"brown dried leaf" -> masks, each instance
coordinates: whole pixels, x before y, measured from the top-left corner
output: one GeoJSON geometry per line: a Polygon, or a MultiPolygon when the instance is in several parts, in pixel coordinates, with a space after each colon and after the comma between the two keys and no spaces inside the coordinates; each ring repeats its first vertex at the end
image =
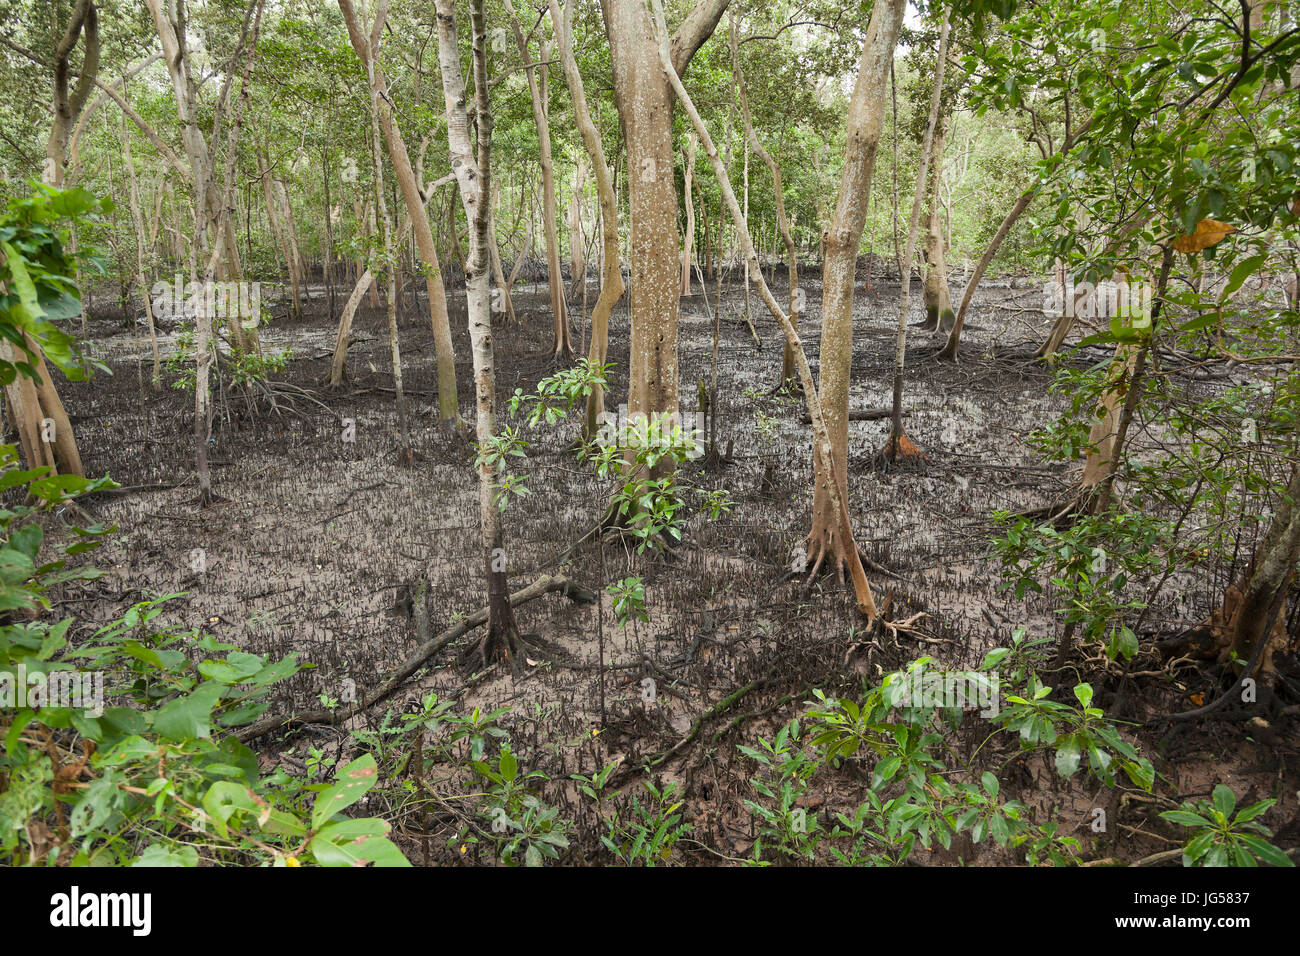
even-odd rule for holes
{"type": "Polygon", "coordinates": [[[1200,251],[1216,244],[1232,233],[1238,231],[1236,226],[1210,219],[1202,219],[1198,223],[1194,234],[1177,236],[1173,241],[1173,246],[1176,251],[1181,253],[1190,254],[1200,251]]]}

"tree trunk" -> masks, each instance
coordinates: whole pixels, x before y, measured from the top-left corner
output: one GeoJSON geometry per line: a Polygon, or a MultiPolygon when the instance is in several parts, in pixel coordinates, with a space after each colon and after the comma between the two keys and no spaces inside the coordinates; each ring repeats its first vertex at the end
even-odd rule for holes
{"type": "Polygon", "coordinates": [[[359,279],[344,306],[339,323],[328,385],[334,389],[343,386],[346,376],[346,363],[352,323],[362,296],[373,283],[373,273],[367,268],[359,279]]]}
{"type": "MultiPolygon", "coordinates": [[[[488,100],[483,0],[472,0],[471,9],[473,64],[477,126],[477,156],[470,143],[466,93],[462,77],[452,0],[436,0],[440,66],[447,114],[449,153],[469,227],[470,254],[466,261],[467,308],[475,377],[477,439],[484,448],[495,435],[495,378],[490,305],[488,227],[490,212],[490,161],[492,117],[488,100]]],[[[479,504],[482,548],[488,587],[488,630],[479,646],[480,660],[503,659],[517,667],[518,632],[509,598],[500,509],[495,500],[495,468],[482,458],[479,463],[479,504]]]]}
{"type": "MultiPolygon", "coordinates": [[[[178,0],[174,10],[163,11],[160,0],[146,0],[160,38],[182,128],[185,151],[189,161],[194,203],[194,233],[191,245],[190,270],[192,280],[197,281],[200,274],[205,289],[212,280],[216,266],[215,259],[208,256],[208,234],[213,213],[209,206],[208,184],[211,171],[208,147],[200,130],[196,107],[197,99],[185,37],[184,0],[178,0]]],[[[198,491],[197,504],[202,509],[213,501],[207,453],[211,418],[210,376],[212,321],[205,304],[195,310],[195,354],[196,358],[194,435],[198,491]]],[[[216,241],[221,243],[218,225],[213,231],[216,241]]]]}
{"type": "Polygon", "coordinates": [[[500,249],[495,226],[495,210],[499,203],[498,187],[494,182],[492,212],[489,222],[489,240],[491,255],[491,263],[494,277],[497,284],[492,303],[494,312],[502,311],[498,306],[503,305],[507,321],[513,324],[516,320],[510,289],[510,285],[507,281],[500,255],[500,249]]]}
{"type": "MultiPolygon", "coordinates": [[[[100,43],[96,8],[91,0],[78,0],[67,27],[54,52],[53,120],[47,144],[43,182],[61,189],[65,183],[69,134],[84,109],[90,90],[94,87],[99,66],[100,43]],[[69,92],[70,58],[79,40],[83,41],[83,63],[75,86],[69,92]]],[[[38,375],[36,382],[21,376],[5,389],[10,404],[11,418],[21,437],[23,450],[30,469],[46,463],[57,473],[85,476],[72,427],[38,345],[24,334],[28,357],[38,375]]]]}
{"type": "MultiPolygon", "coordinates": [[[[575,0],[569,0],[561,14],[558,0],[549,0],[551,19],[556,31],[563,69],[573,104],[576,122],[586,148],[596,180],[602,231],[602,276],[601,289],[591,315],[591,340],[588,355],[589,365],[604,366],[607,352],[609,319],[614,307],[623,296],[625,289],[622,277],[618,219],[618,201],[600,137],[590,114],[581,77],[572,48],[572,21],[575,0]]],[[[588,397],[583,431],[584,439],[589,440],[596,434],[604,408],[604,391],[597,386],[588,397]]]]}
{"type": "Polygon", "coordinates": [[[687,159],[685,166],[684,193],[684,204],[687,218],[681,257],[681,295],[691,296],[691,272],[695,226],[693,195],[693,186],[697,139],[693,133],[688,136],[686,149],[687,159]]]}
{"type": "Polygon", "coordinates": [[[437,369],[439,412],[438,425],[454,426],[459,424],[455,361],[444,284],[423,194],[417,182],[406,145],[396,121],[389,98],[387,82],[379,60],[380,39],[387,14],[387,0],[381,0],[368,36],[364,32],[350,0],[339,0],[352,45],[366,71],[378,126],[382,130],[422,261],[434,340],[437,369]]]}
{"type": "MultiPolygon", "coordinates": [[[[670,49],[661,0],[653,0],[661,37],[660,60],[663,70],[675,92],[680,98],[709,158],[744,254],[757,276],[760,294],[794,352],[814,432],[814,458],[822,474],[833,475],[837,472],[837,463],[822,404],[818,397],[804,352],[791,318],[783,313],[764,280],[750,234],[724,165],[709,133],[680,79],[670,49]]],[[[825,490],[838,540],[845,544],[845,561],[849,566],[859,610],[873,621],[877,611],[853,535],[847,509],[847,493],[844,485],[832,485],[825,490]]],[[[898,0],[897,20],[901,21],[902,0],[898,0]]]]}
{"type": "Polygon", "coordinates": [[[161,387],[160,355],[158,347],[157,332],[153,314],[151,290],[146,274],[145,263],[145,234],[141,207],[139,202],[137,178],[131,153],[130,138],[125,115],[121,119],[121,131],[124,161],[128,170],[130,207],[136,239],[137,282],[144,307],[151,345],[153,361],[151,388],[157,392],[161,387]]]}
{"type": "Polygon", "coordinates": [[[282,214],[278,188],[264,155],[264,151],[259,147],[256,151],[259,173],[262,184],[268,222],[268,228],[272,235],[274,248],[278,258],[282,260],[287,271],[290,283],[291,301],[291,309],[297,310],[300,297],[300,278],[295,258],[292,253],[292,246],[287,237],[287,229],[282,223],[282,214]]]}
{"type": "MultiPolygon", "coordinates": [[[[570,360],[573,355],[559,254],[556,196],[548,109],[545,90],[545,66],[540,67],[542,74],[538,74],[539,67],[532,60],[528,45],[511,0],[504,1],[519,52],[524,62],[539,146],[539,163],[541,168],[543,188],[543,224],[548,273],[549,293],[554,322],[553,354],[556,360],[570,360]]],[[[544,44],[539,59],[545,62],[547,55],[544,44]]]]}
{"type": "MultiPolygon", "coordinates": [[[[632,268],[628,417],[633,422],[657,416],[675,419],[679,406],[678,334],[680,297],[680,249],[677,231],[677,198],[673,178],[672,89],[660,66],[655,32],[643,4],[625,0],[602,0],[602,11],[609,43],[616,101],[627,150],[629,213],[629,257],[632,268]]],[[[700,0],[687,16],[670,42],[671,59],[679,75],[683,74],[694,53],[711,34],[729,0],[700,0]]],[[[654,479],[671,472],[671,461],[666,458],[650,471],[654,479]]]]}
{"type": "Polygon", "coordinates": [[[272,176],[271,187],[275,196],[279,215],[285,237],[287,257],[289,264],[292,290],[291,313],[292,317],[300,320],[303,316],[300,296],[305,294],[305,272],[297,235],[296,224],[286,185],[272,176]]]}
{"type": "MultiPolygon", "coordinates": [[[[1037,185],[1022,193],[999,227],[998,231],[990,241],[967,282],[947,343],[938,355],[939,359],[956,360],[964,321],[974,293],[988,266],[1012,228],[1031,203],[1038,190],[1037,185]]],[[[1093,121],[1091,117],[1068,137],[1061,146],[1058,155],[1066,154],[1090,128],[1093,121]]]]}
{"type": "Polygon", "coordinates": [[[923,328],[928,331],[950,331],[955,320],[950,297],[941,201],[942,160],[946,138],[946,122],[942,120],[934,135],[927,189],[928,211],[924,249],[925,273],[923,292],[926,316],[923,328]]]}
{"type": "Polygon", "coordinates": [[[1211,615],[1209,623],[1223,662],[1247,662],[1259,657],[1254,671],[1241,676],[1271,676],[1278,671],[1273,659],[1286,651],[1288,642],[1286,603],[1300,554],[1300,466],[1293,463],[1288,485],[1264,539],[1257,549],[1243,578],[1227,590],[1222,606],[1211,615]]]}
{"type": "Polygon", "coordinates": [[[868,209],[872,176],[882,129],[887,83],[906,0],[879,0],[874,7],[859,61],[857,78],[847,117],[846,155],[834,218],[823,234],[823,316],[820,361],[820,401],[825,417],[837,473],[829,475],[821,458],[816,461],[813,521],[808,541],[808,556],[814,560],[814,570],[830,557],[839,566],[851,556],[852,544],[844,539],[832,507],[831,488],[847,488],[848,395],[852,346],[852,320],[856,258],[868,209]]]}
{"type": "Polygon", "coordinates": [[[576,300],[580,290],[585,300],[586,274],[586,265],[584,245],[583,211],[585,187],[589,164],[585,157],[580,156],[576,163],[568,217],[570,265],[572,281],[572,294],[576,300]]]}
{"type": "MultiPolygon", "coordinates": [[[[739,58],[737,31],[733,15],[731,38],[731,49],[733,68],[739,88],[742,118],[747,138],[753,150],[768,168],[773,180],[774,195],[778,227],[786,249],[789,291],[789,317],[797,330],[802,298],[799,294],[797,253],[784,203],[782,179],[779,166],[770,154],[760,143],[753,128],[744,77],[739,58]]],[[[779,387],[787,389],[796,387],[798,383],[794,367],[794,356],[788,341],[783,350],[782,368],[779,387]]]]}
{"type": "Polygon", "coordinates": [[[46,151],[47,157],[42,179],[50,185],[62,188],[65,180],[69,133],[81,114],[90,91],[94,86],[99,64],[100,47],[97,12],[92,0],[77,0],[67,27],[54,52],[53,120],[46,151]],[[75,87],[69,92],[70,57],[79,40],[84,38],[83,62],[75,87]]]}
{"type": "Polygon", "coordinates": [[[901,454],[907,457],[914,457],[920,454],[904,433],[902,422],[902,403],[906,350],[907,324],[910,306],[911,277],[921,213],[927,189],[928,176],[934,160],[931,149],[935,145],[946,60],[951,16],[945,12],[941,29],[928,119],[921,145],[921,161],[914,192],[902,266],[899,313],[895,343],[891,433],[885,451],[891,463],[901,454]]]}

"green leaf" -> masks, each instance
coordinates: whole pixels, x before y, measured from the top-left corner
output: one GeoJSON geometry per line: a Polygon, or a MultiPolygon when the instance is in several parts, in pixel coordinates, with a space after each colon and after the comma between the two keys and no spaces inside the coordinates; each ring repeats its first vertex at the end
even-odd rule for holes
{"type": "Polygon", "coordinates": [[[386,836],[390,828],[384,820],[368,818],[333,822],[322,828],[308,846],[317,863],[329,867],[357,867],[372,863],[376,866],[389,867],[411,867],[410,863],[386,836]]]}
{"type": "Polygon", "coordinates": [[[1213,806],[1227,818],[1231,818],[1236,805],[1236,797],[1232,790],[1223,784],[1215,785],[1212,795],[1213,806]]]}
{"type": "Polygon", "coordinates": [[[991,772],[985,771],[981,777],[981,783],[986,793],[991,797],[996,798],[999,792],[999,784],[996,778],[991,772]]]}
{"type": "Polygon", "coordinates": [[[1064,745],[1057,750],[1055,757],[1055,765],[1058,772],[1064,778],[1070,778],[1078,769],[1082,753],[1078,744],[1072,736],[1064,745]]]}
{"type": "Polygon", "coordinates": [[[1225,299],[1239,289],[1248,277],[1256,272],[1265,263],[1267,255],[1255,255],[1247,258],[1238,263],[1233,269],[1223,293],[1225,299]]]}
{"type": "Polygon", "coordinates": [[[502,748],[499,764],[499,771],[502,779],[507,783],[511,782],[516,778],[518,766],[517,760],[508,748],[502,748]]]}
{"type": "Polygon", "coordinates": [[[1159,814],[1161,818],[1186,827],[1209,827],[1213,826],[1212,822],[1204,817],[1191,811],[1181,810],[1164,811],[1159,814]]]}
{"type": "Polygon", "coordinates": [[[209,738],[211,733],[211,712],[219,701],[222,691],[221,684],[205,682],[193,692],[178,698],[166,704],[154,715],[153,730],[166,739],[177,741],[209,738]]]}
{"type": "Polygon", "coordinates": [[[378,769],[373,755],[366,754],[338,770],[337,782],[328,789],[317,796],[312,815],[312,828],[316,830],[337,813],[361,799],[378,781],[378,769]]]}
{"type": "Polygon", "coordinates": [[[1295,867],[1294,863],[1283,850],[1254,835],[1244,834],[1239,836],[1239,840],[1261,861],[1271,866],[1278,867],[1295,867]]]}

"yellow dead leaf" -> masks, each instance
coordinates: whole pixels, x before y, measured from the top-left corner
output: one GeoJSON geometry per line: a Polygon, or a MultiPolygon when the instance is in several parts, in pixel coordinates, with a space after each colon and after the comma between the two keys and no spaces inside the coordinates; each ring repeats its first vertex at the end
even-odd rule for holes
{"type": "Polygon", "coordinates": [[[1236,226],[1210,219],[1203,219],[1198,222],[1195,233],[1188,235],[1181,235],[1175,238],[1172,243],[1175,250],[1180,253],[1191,254],[1200,251],[1216,244],[1232,233],[1238,231],[1236,226]]]}

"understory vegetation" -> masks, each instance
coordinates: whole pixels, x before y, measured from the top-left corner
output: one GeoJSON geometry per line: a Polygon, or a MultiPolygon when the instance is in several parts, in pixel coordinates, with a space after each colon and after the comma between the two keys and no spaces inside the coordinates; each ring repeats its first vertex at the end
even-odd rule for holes
{"type": "Polygon", "coordinates": [[[1,866],[809,866],[1292,867],[1300,850],[1300,586],[1300,28],[1293,2],[1128,2],[729,0],[0,0],[0,843],[1,866]]]}

